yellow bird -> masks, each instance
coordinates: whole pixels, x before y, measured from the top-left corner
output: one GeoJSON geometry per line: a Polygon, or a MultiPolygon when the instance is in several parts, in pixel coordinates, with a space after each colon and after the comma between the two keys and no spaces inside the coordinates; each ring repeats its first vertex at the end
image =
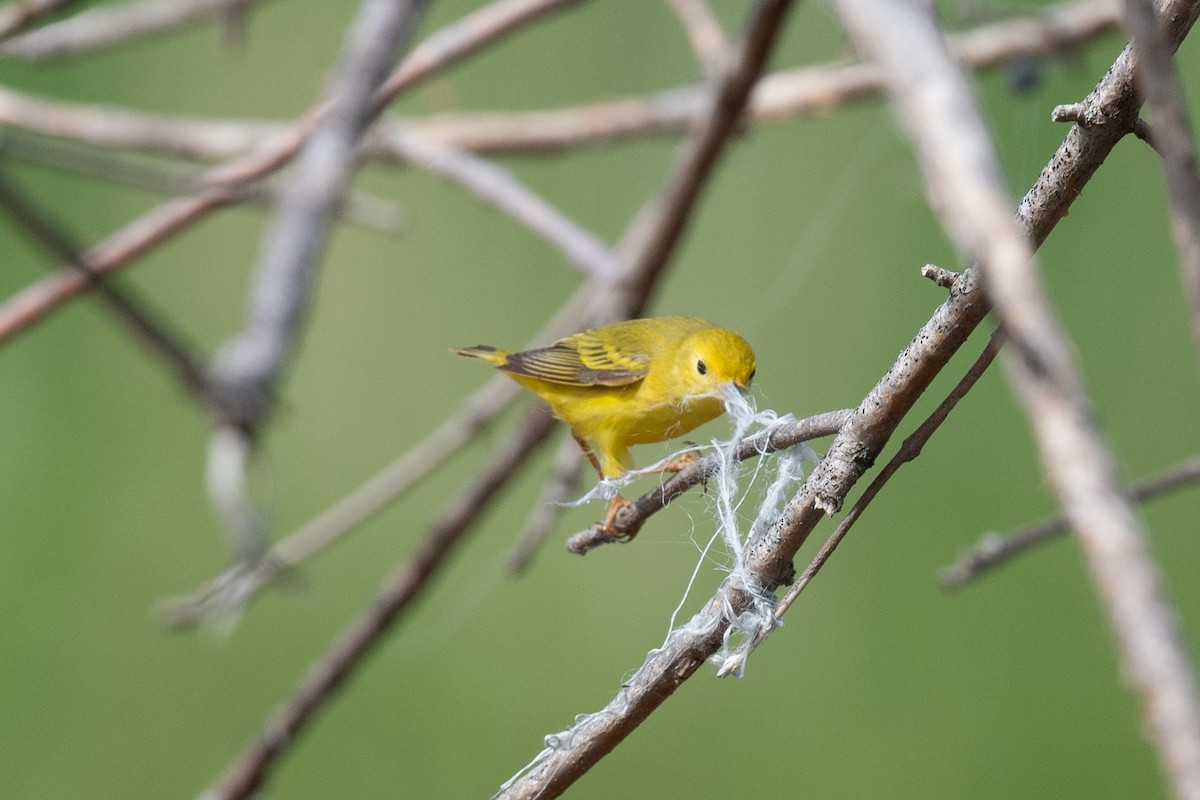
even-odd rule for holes
{"type": "MultiPolygon", "coordinates": [[[[566,423],[600,477],[618,477],[633,467],[629,445],[663,441],[681,435],[720,415],[724,409],[722,390],[729,384],[745,392],[755,375],[755,355],[743,337],[700,318],[663,317],[626,321],[574,334],[543,348],[514,352],[483,345],[454,350],[458,354],[489,362],[547,402],[556,416],[566,423]]],[[[612,502],[603,528],[610,531],[617,511],[628,502],[618,495],[612,502]]],[[[690,462],[683,460],[666,466],[663,471],[677,471],[690,462]]]]}

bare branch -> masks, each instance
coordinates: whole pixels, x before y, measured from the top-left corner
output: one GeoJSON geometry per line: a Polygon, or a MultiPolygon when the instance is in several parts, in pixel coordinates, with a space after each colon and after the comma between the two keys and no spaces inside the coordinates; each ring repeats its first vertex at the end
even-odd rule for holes
{"type": "Polygon", "coordinates": [[[393,129],[392,145],[396,146],[405,161],[459,183],[485,202],[489,203],[561,250],[567,262],[586,275],[601,281],[613,281],[622,268],[618,259],[602,241],[563,213],[504,169],[475,155],[450,147],[419,133],[393,129]]]}
{"type": "MultiPolygon", "coordinates": [[[[1098,427],[1067,337],[1053,313],[1032,260],[1032,249],[1010,219],[1007,195],[985,125],[977,112],[969,85],[947,50],[929,8],[905,0],[840,0],[839,10],[859,45],[873,55],[887,71],[891,93],[919,151],[931,202],[943,215],[943,224],[960,246],[977,255],[987,278],[987,292],[1013,344],[1005,363],[1034,431],[1045,471],[1077,533],[1118,642],[1123,670],[1140,702],[1145,727],[1176,798],[1200,798],[1200,702],[1195,673],[1138,518],[1117,477],[1114,458],[1098,427]]],[[[1180,14],[1185,30],[1200,6],[1193,4],[1180,14]]],[[[1130,132],[1134,120],[1128,119],[1122,128],[1130,132]]]]}
{"type": "Polygon", "coordinates": [[[183,342],[178,333],[172,330],[148,308],[148,304],[129,289],[116,286],[91,271],[72,238],[63,228],[6,178],[0,174],[0,207],[24,229],[51,257],[73,265],[83,281],[87,283],[144,344],[169,364],[185,388],[206,403],[215,401],[206,370],[195,354],[195,348],[183,342]]]}
{"type": "Polygon", "coordinates": [[[644,227],[644,238],[633,237],[628,248],[635,253],[629,268],[630,275],[652,283],[658,271],[666,261],[683,232],[695,202],[744,111],[752,89],[760,75],[790,6],[790,0],[771,2],[761,0],[756,5],[745,35],[739,44],[732,61],[721,76],[715,94],[708,103],[708,112],[688,140],[678,169],[656,209],[642,212],[655,217],[655,225],[644,227]]]}
{"type": "Polygon", "coordinates": [[[922,269],[921,274],[943,288],[949,290],[954,287],[959,278],[959,274],[932,264],[927,264],[922,269]]]}
{"type": "MultiPolygon", "coordinates": [[[[648,98],[621,99],[567,108],[515,113],[471,113],[439,115],[419,120],[406,120],[407,125],[454,146],[478,152],[493,151],[520,153],[551,151],[644,136],[672,136],[688,130],[704,116],[705,85],[697,85],[665,91],[648,98]]],[[[1060,54],[1118,28],[1121,8],[1116,0],[1087,0],[1050,7],[1038,16],[998,22],[951,38],[956,52],[977,70],[1004,66],[1017,56],[1060,54]]],[[[837,64],[774,72],[755,85],[745,116],[759,123],[806,116],[824,115],[844,105],[874,99],[882,89],[884,76],[874,64],[837,64]]],[[[386,148],[386,127],[368,146],[386,148]]]]}
{"type": "Polygon", "coordinates": [[[705,0],[665,0],[678,18],[685,31],[693,51],[706,72],[714,73],[728,49],[728,43],[723,29],[705,0]]]}
{"type": "Polygon", "coordinates": [[[1152,145],[1162,158],[1171,207],[1172,228],[1179,258],[1179,267],[1191,313],[1193,340],[1200,360],[1200,185],[1192,126],[1188,118],[1182,84],[1171,57],[1172,53],[1154,9],[1153,0],[1125,0],[1126,24],[1129,29],[1138,63],[1137,76],[1145,96],[1146,108],[1154,122],[1152,145]]]}
{"type": "MultiPolygon", "coordinates": [[[[161,205],[119,231],[81,256],[81,261],[91,275],[102,275],[122,268],[213,211],[234,201],[236,193],[231,190],[208,189],[191,196],[173,200],[161,205]]],[[[67,269],[58,271],[26,287],[0,305],[0,344],[31,327],[65,302],[91,288],[91,279],[79,270],[67,269]]]]}
{"type": "MultiPolygon", "coordinates": [[[[11,135],[0,131],[0,154],[50,168],[158,193],[177,194],[195,191],[203,180],[195,167],[159,162],[149,163],[145,160],[120,153],[101,150],[81,144],[25,135],[11,135]]],[[[385,233],[399,233],[405,226],[405,211],[394,201],[353,189],[347,196],[341,214],[344,221],[385,233]]],[[[243,203],[262,208],[274,206],[277,193],[272,185],[263,184],[242,186],[231,202],[243,203]]]]}
{"type": "MultiPolygon", "coordinates": [[[[944,589],[956,589],[1040,544],[1059,538],[1072,529],[1066,516],[1059,515],[1029,525],[1009,535],[987,533],[974,548],[940,571],[939,582],[944,589]]],[[[1144,503],[1183,488],[1200,483],[1200,457],[1192,457],[1175,465],[1156,477],[1133,487],[1129,494],[1134,503],[1144,503]]]]}
{"type": "Polygon", "coordinates": [[[219,17],[227,11],[244,7],[257,0],[134,0],[122,4],[99,7],[80,12],[64,20],[50,24],[0,43],[0,55],[35,60],[71,56],[124,43],[131,39],[163,31],[206,17],[219,17]]]}
{"type": "Polygon", "coordinates": [[[0,8],[0,42],[25,28],[34,24],[44,17],[78,2],[78,0],[15,0],[0,8]]]}
{"type": "Polygon", "coordinates": [[[381,107],[391,102],[401,93],[410,89],[431,76],[463,60],[503,37],[554,12],[569,9],[585,0],[494,0],[488,4],[432,34],[418,45],[380,87],[376,102],[381,107]]]}
{"type": "MultiPolygon", "coordinates": [[[[764,583],[788,582],[793,571],[790,561],[827,510],[840,509],[848,490],[874,461],[905,414],[987,312],[988,305],[982,293],[977,270],[971,267],[959,275],[945,304],[939,308],[868,396],[835,440],[823,461],[767,534],[748,545],[747,558],[751,573],[763,576],[764,583]]],[[[1136,119],[1137,100],[1128,53],[1123,53],[1089,96],[1094,106],[1109,108],[1115,116],[1112,125],[1074,126],[1018,207],[1017,222],[1033,245],[1039,246],[1064,216],[1089,180],[1133,123],[1121,125],[1122,120],[1136,119]]],[[[1171,28],[1172,42],[1179,43],[1189,28],[1180,24],[1171,28]]],[[[1178,0],[1169,7],[1175,10],[1186,8],[1186,0],[1178,0]]]]}
{"type": "Polygon", "coordinates": [[[262,732],[233,763],[216,786],[203,793],[204,800],[237,800],[252,797],[267,779],[270,770],[361,663],[363,657],[390,631],[458,544],[498,490],[547,437],[555,424],[547,409],[539,406],[531,413],[516,436],[499,447],[478,477],[444,507],[425,541],[411,559],[389,575],[366,610],[334,642],[327,654],[312,665],[292,696],[278,707],[262,732]]]}

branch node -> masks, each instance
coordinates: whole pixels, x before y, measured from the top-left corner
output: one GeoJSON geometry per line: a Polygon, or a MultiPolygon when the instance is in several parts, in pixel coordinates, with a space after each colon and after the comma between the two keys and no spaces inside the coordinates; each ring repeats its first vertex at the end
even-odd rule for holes
{"type": "Polygon", "coordinates": [[[840,511],[843,503],[836,497],[822,493],[818,493],[814,501],[814,505],[828,516],[832,517],[840,511]]]}

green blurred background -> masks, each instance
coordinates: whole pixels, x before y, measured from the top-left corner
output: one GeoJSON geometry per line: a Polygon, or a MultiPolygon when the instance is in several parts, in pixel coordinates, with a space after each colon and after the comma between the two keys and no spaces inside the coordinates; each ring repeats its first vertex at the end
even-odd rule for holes
{"type": "MultiPolygon", "coordinates": [[[[1040,549],[954,596],[936,587],[935,571],[989,530],[1007,530],[1054,510],[1020,411],[994,368],[914,463],[900,472],[738,681],[703,670],[570,792],[570,797],[1164,797],[1164,789],[1077,548],[1067,539],[1040,549]]],[[[72,304],[0,351],[0,797],[191,798],[214,779],[395,564],[416,548],[442,501],[470,476],[516,415],[358,533],[253,606],[234,631],[169,632],[151,611],[159,598],[186,591],[226,566],[227,544],[201,488],[208,418],[93,300],[72,304]]],[[[282,763],[269,790],[273,797],[487,797],[541,748],[543,736],[604,705],[665,632],[712,525],[709,499],[691,495],[652,521],[633,544],[570,557],[561,542],[600,514],[598,507],[571,510],[526,576],[507,578],[502,563],[550,465],[546,449],[500,498],[446,572],[282,763]]],[[[702,315],[742,332],[758,351],[758,405],[801,415],[856,404],[944,297],[918,273],[923,263],[962,266],[926,207],[912,155],[884,105],[872,102],[813,119],[765,125],[739,139],[709,187],[652,311],[702,315]]],[[[417,441],[490,375],[447,351],[456,344],[523,344],[580,281],[553,249],[455,187],[415,170],[369,168],[358,185],[404,205],[411,225],[400,237],[341,227],[321,270],[316,305],[268,437],[262,477],[279,534],[307,520],[417,441]]],[[[1126,476],[1140,479],[1197,450],[1197,374],[1155,156],[1132,139],[1120,144],[1039,256],[1126,476]]],[[[218,30],[205,26],[42,67],[0,62],[0,81],[22,91],[172,114],[289,119],[318,97],[354,5],[290,0],[254,10],[243,46],[224,47],[218,30]]],[[[538,108],[655,91],[696,80],[697,64],[665,3],[591,3],[512,37],[404,98],[399,112],[538,108]]],[[[210,352],[238,327],[266,216],[237,208],[183,234],[123,275],[210,352]]],[[[502,164],[603,238],[613,241],[675,162],[674,141],[642,141],[502,164]]],[[[1048,121],[1052,105],[1082,98],[1122,48],[1115,35],[1040,69],[1037,88],[1020,94],[1003,72],[978,82],[1014,197],[1026,190],[1067,130],[1048,121]]],[[[158,202],[157,196],[23,165],[11,170],[85,242],[97,240],[158,202]]],[[[1143,511],[1189,641],[1200,641],[1199,494],[1183,492],[1143,511]]],[[[820,62],[849,55],[829,8],[808,2],[794,14],[774,66],[820,62]]],[[[3,296],[37,279],[48,266],[7,221],[0,221],[3,296]]],[[[974,339],[922,402],[902,436],[942,397],[984,343],[974,339]]],[[[462,16],[473,2],[436,2],[424,33],[462,16]]],[[[739,27],[749,3],[714,2],[729,32],[739,27]]],[[[690,614],[721,577],[713,564],[684,608],[690,614]]],[[[987,19],[1030,8],[991,2],[968,10],[987,19]]],[[[1199,74],[1195,41],[1179,55],[1184,77],[1199,74]]],[[[699,432],[702,442],[729,431],[720,421],[699,432]]],[[[667,451],[648,446],[637,454],[643,464],[667,451]]]]}

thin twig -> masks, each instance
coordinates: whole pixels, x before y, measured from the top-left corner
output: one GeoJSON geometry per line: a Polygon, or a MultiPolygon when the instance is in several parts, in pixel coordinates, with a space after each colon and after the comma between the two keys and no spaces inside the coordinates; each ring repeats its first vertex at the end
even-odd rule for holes
{"type": "Polygon", "coordinates": [[[236,192],[213,189],[165,202],[81,255],[79,263],[87,268],[87,274],[73,266],[57,271],[19,291],[0,306],[0,344],[29,328],[68,300],[93,287],[94,278],[120,269],[166,241],[207,214],[236,200],[236,192]]]}
{"type": "Polygon", "coordinates": [[[74,266],[83,280],[87,283],[144,344],[169,364],[185,388],[206,403],[213,402],[217,399],[211,388],[206,370],[192,345],[184,342],[178,332],[172,330],[131,289],[117,286],[91,271],[79,248],[63,227],[0,173],[0,207],[26,231],[51,257],[74,266]]]}
{"type": "Polygon", "coordinates": [[[539,406],[530,414],[518,433],[497,449],[482,472],[442,509],[429,534],[416,553],[387,577],[366,610],[335,639],[328,652],[311,666],[291,697],[278,707],[258,737],[235,759],[217,785],[202,794],[203,800],[239,800],[250,797],[263,786],[272,768],[362,662],[363,657],[381,641],[384,634],[393,627],[488,506],[488,502],[553,430],[554,422],[547,409],[539,406]]]}
{"type": "MultiPolygon", "coordinates": [[[[71,173],[158,193],[178,194],[194,191],[203,181],[196,167],[145,159],[53,139],[0,132],[0,153],[12,158],[71,173]]],[[[405,212],[395,201],[353,189],[347,195],[341,214],[344,221],[385,233],[397,233],[404,229],[405,212]]],[[[241,187],[233,201],[263,208],[275,205],[277,192],[265,182],[241,187]]]]}
{"type": "MultiPolygon", "coordinates": [[[[890,92],[919,152],[931,203],[942,212],[944,226],[960,247],[976,255],[986,276],[987,292],[1013,345],[1004,358],[1009,378],[1025,408],[1046,473],[1078,537],[1117,641],[1122,668],[1141,707],[1143,724],[1175,797],[1188,800],[1200,799],[1200,699],[1195,670],[1134,507],[1121,486],[1110,447],[1095,422],[1093,408],[1074,359],[1070,340],[1055,316],[1032,260],[1032,247],[1011,222],[1007,194],[992,145],[966,78],[947,50],[929,7],[907,0],[840,0],[838,8],[858,43],[887,69],[890,92]]],[[[1200,3],[1190,3],[1171,24],[1187,29],[1200,7],[1200,3]]],[[[1107,122],[1131,132],[1136,118],[1112,119],[1107,122]]]]}
{"type": "Polygon", "coordinates": [[[603,242],[520,181],[508,171],[478,156],[449,146],[416,132],[393,130],[392,141],[405,161],[459,183],[477,197],[507,214],[513,219],[561,250],[567,262],[586,275],[602,281],[612,281],[622,268],[616,256],[603,242]]]}
{"type": "Polygon", "coordinates": [[[15,0],[0,8],[0,42],[27,27],[37,23],[42,18],[76,3],[79,0],[15,0]]]}
{"type": "MultiPolygon", "coordinates": [[[[719,470],[724,462],[720,454],[713,454],[697,460],[652,490],[620,509],[613,521],[611,530],[607,531],[597,525],[573,535],[568,541],[567,550],[582,555],[599,546],[616,542],[625,542],[638,533],[648,519],[694,486],[703,484],[719,470]]],[[[853,413],[853,409],[843,409],[814,415],[748,438],[739,443],[730,456],[733,462],[737,462],[787,449],[801,443],[836,434],[853,413]]]]}
{"type": "Polygon", "coordinates": [[[234,8],[243,8],[257,0],[134,0],[130,2],[85,10],[63,20],[11,38],[0,44],[0,55],[35,60],[72,56],[102,48],[123,44],[132,39],[166,30],[207,17],[221,18],[224,13],[234,8]]]}
{"type": "Polygon", "coordinates": [[[585,0],[495,0],[434,33],[416,46],[395,71],[385,79],[380,88],[375,102],[380,108],[428,78],[465,59],[496,41],[549,15],[581,4],[585,0]]]}
{"type": "MultiPolygon", "coordinates": [[[[1060,538],[1072,529],[1066,516],[1059,515],[1033,523],[1010,534],[987,533],[976,546],[939,572],[939,583],[943,588],[954,590],[1004,564],[1013,558],[1043,543],[1060,538]]],[[[1134,502],[1141,504],[1178,490],[1200,483],[1200,457],[1192,457],[1175,465],[1156,477],[1134,486],[1129,494],[1134,502]]]]}
{"type": "Polygon", "coordinates": [[[1192,126],[1188,118],[1183,88],[1162,28],[1155,12],[1152,0],[1125,0],[1125,15],[1138,63],[1137,75],[1145,97],[1146,109],[1154,122],[1152,145],[1162,158],[1170,203],[1172,228],[1179,260],[1179,268],[1190,310],[1194,347],[1200,364],[1200,180],[1192,126]]]}
{"type": "Polygon", "coordinates": [[[750,94],[764,67],[786,15],[792,4],[791,0],[769,2],[763,0],[757,3],[747,30],[708,104],[708,111],[685,144],[680,166],[656,207],[644,209],[642,214],[655,220],[654,224],[644,228],[644,238],[634,237],[628,246],[636,254],[628,271],[643,281],[653,282],[657,269],[650,265],[664,264],[681,236],[690,218],[691,211],[736,126],[742,118],[750,94]]]}
{"type": "Polygon", "coordinates": [[[728,43],[723,29],[705,0],[665,0],[679,20],[687,36],[692,49],[706,73],[715,73],[728,49],[728,43]]]}
{"type": "MultiPolygon", "coordinates": [[[[925,445],[993,362],[1003,341],[1003,334],[998,329],[992,336],[981,354],[947,396],[916,430],[906,438],[897,452],[873,480],[847,513],[800,576],[780,600],[774,611],[774,619],[779,621],[827,561],[873,500],[901,467],[917,458],[925,445]]],[[[754,635],[746,639],[718,670],[718,678],[740,673],[747,658],[778,626],[760,626],[754,635]]]]}

